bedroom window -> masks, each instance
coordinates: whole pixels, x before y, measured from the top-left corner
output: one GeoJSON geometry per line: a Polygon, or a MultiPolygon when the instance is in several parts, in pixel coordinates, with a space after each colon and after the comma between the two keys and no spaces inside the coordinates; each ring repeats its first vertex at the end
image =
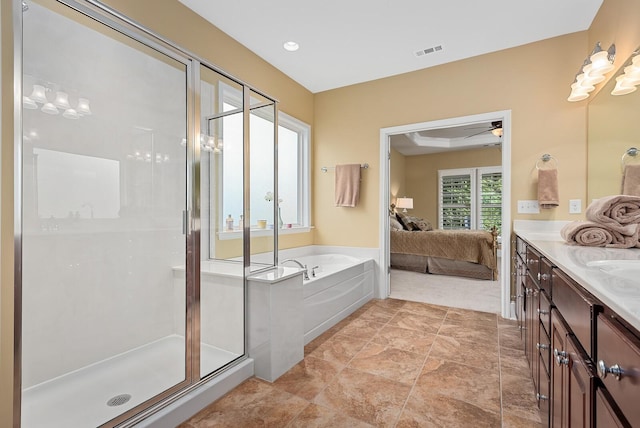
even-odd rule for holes
{"type": "Polygon", "coordinates": [[[439,229],[482,229],[489,230],[495,225],[500,231],[501,225],[502,181],[501,167],[484,167],[480,168],[473,168],[442,170],[438,170],[439,182],[439,229]]]}

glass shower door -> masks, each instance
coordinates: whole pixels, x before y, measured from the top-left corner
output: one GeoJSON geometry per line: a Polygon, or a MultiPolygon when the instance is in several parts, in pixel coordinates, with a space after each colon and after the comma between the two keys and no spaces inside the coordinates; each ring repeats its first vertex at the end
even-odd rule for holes
{"type": "Polygon", "coordinates": [[[152,48],[54,1],[28,1],[23,17],[23,181],[22,312],[22,427],[96,426],[117,421],[188,384],[187,365],[189,326],[186,321],[187,175],[187,81],[189,62],[157,47],[152,48]]]}

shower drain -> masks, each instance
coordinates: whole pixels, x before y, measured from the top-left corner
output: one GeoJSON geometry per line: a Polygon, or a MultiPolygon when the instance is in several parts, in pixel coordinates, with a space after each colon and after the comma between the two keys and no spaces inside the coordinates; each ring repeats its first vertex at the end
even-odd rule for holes
{"type": "Polygon", "coordinates": [[[112,407],[119,406],[124,404],[130,400],[132,396],[129,394],[122,394],[115,396],[108,400],[106,404],[112,407]]]}

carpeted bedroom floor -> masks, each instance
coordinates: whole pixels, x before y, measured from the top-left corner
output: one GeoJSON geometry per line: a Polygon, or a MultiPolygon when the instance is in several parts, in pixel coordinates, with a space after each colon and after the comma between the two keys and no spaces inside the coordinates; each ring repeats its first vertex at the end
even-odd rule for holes
{"type": "Polygon", "coordinates": [[[498,281],[478,280],[442,275],[426,274],[395,269],[391,269],[391,292],[390,297],[396,299],[420,302],[492,313],[500,313],[500,286],[498,281]]]}

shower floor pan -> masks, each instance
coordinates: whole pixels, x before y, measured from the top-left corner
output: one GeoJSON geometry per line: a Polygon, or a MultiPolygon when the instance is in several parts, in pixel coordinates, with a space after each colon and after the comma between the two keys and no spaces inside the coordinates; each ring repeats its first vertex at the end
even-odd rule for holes
{"type": "MultiPolygon", "coordinates": [[[[95,427],[108,421],[178,383],[184,379],[184,337],[172,335],[151,343],[29,388],[23,391],[22,400],[22,428],[46,427],[51,428],[95,427]]],[[[202,362],[202,373],[209,373],[238,358],[240,355],[207,345],[203,344],[201,348],[202,362]]]]}

